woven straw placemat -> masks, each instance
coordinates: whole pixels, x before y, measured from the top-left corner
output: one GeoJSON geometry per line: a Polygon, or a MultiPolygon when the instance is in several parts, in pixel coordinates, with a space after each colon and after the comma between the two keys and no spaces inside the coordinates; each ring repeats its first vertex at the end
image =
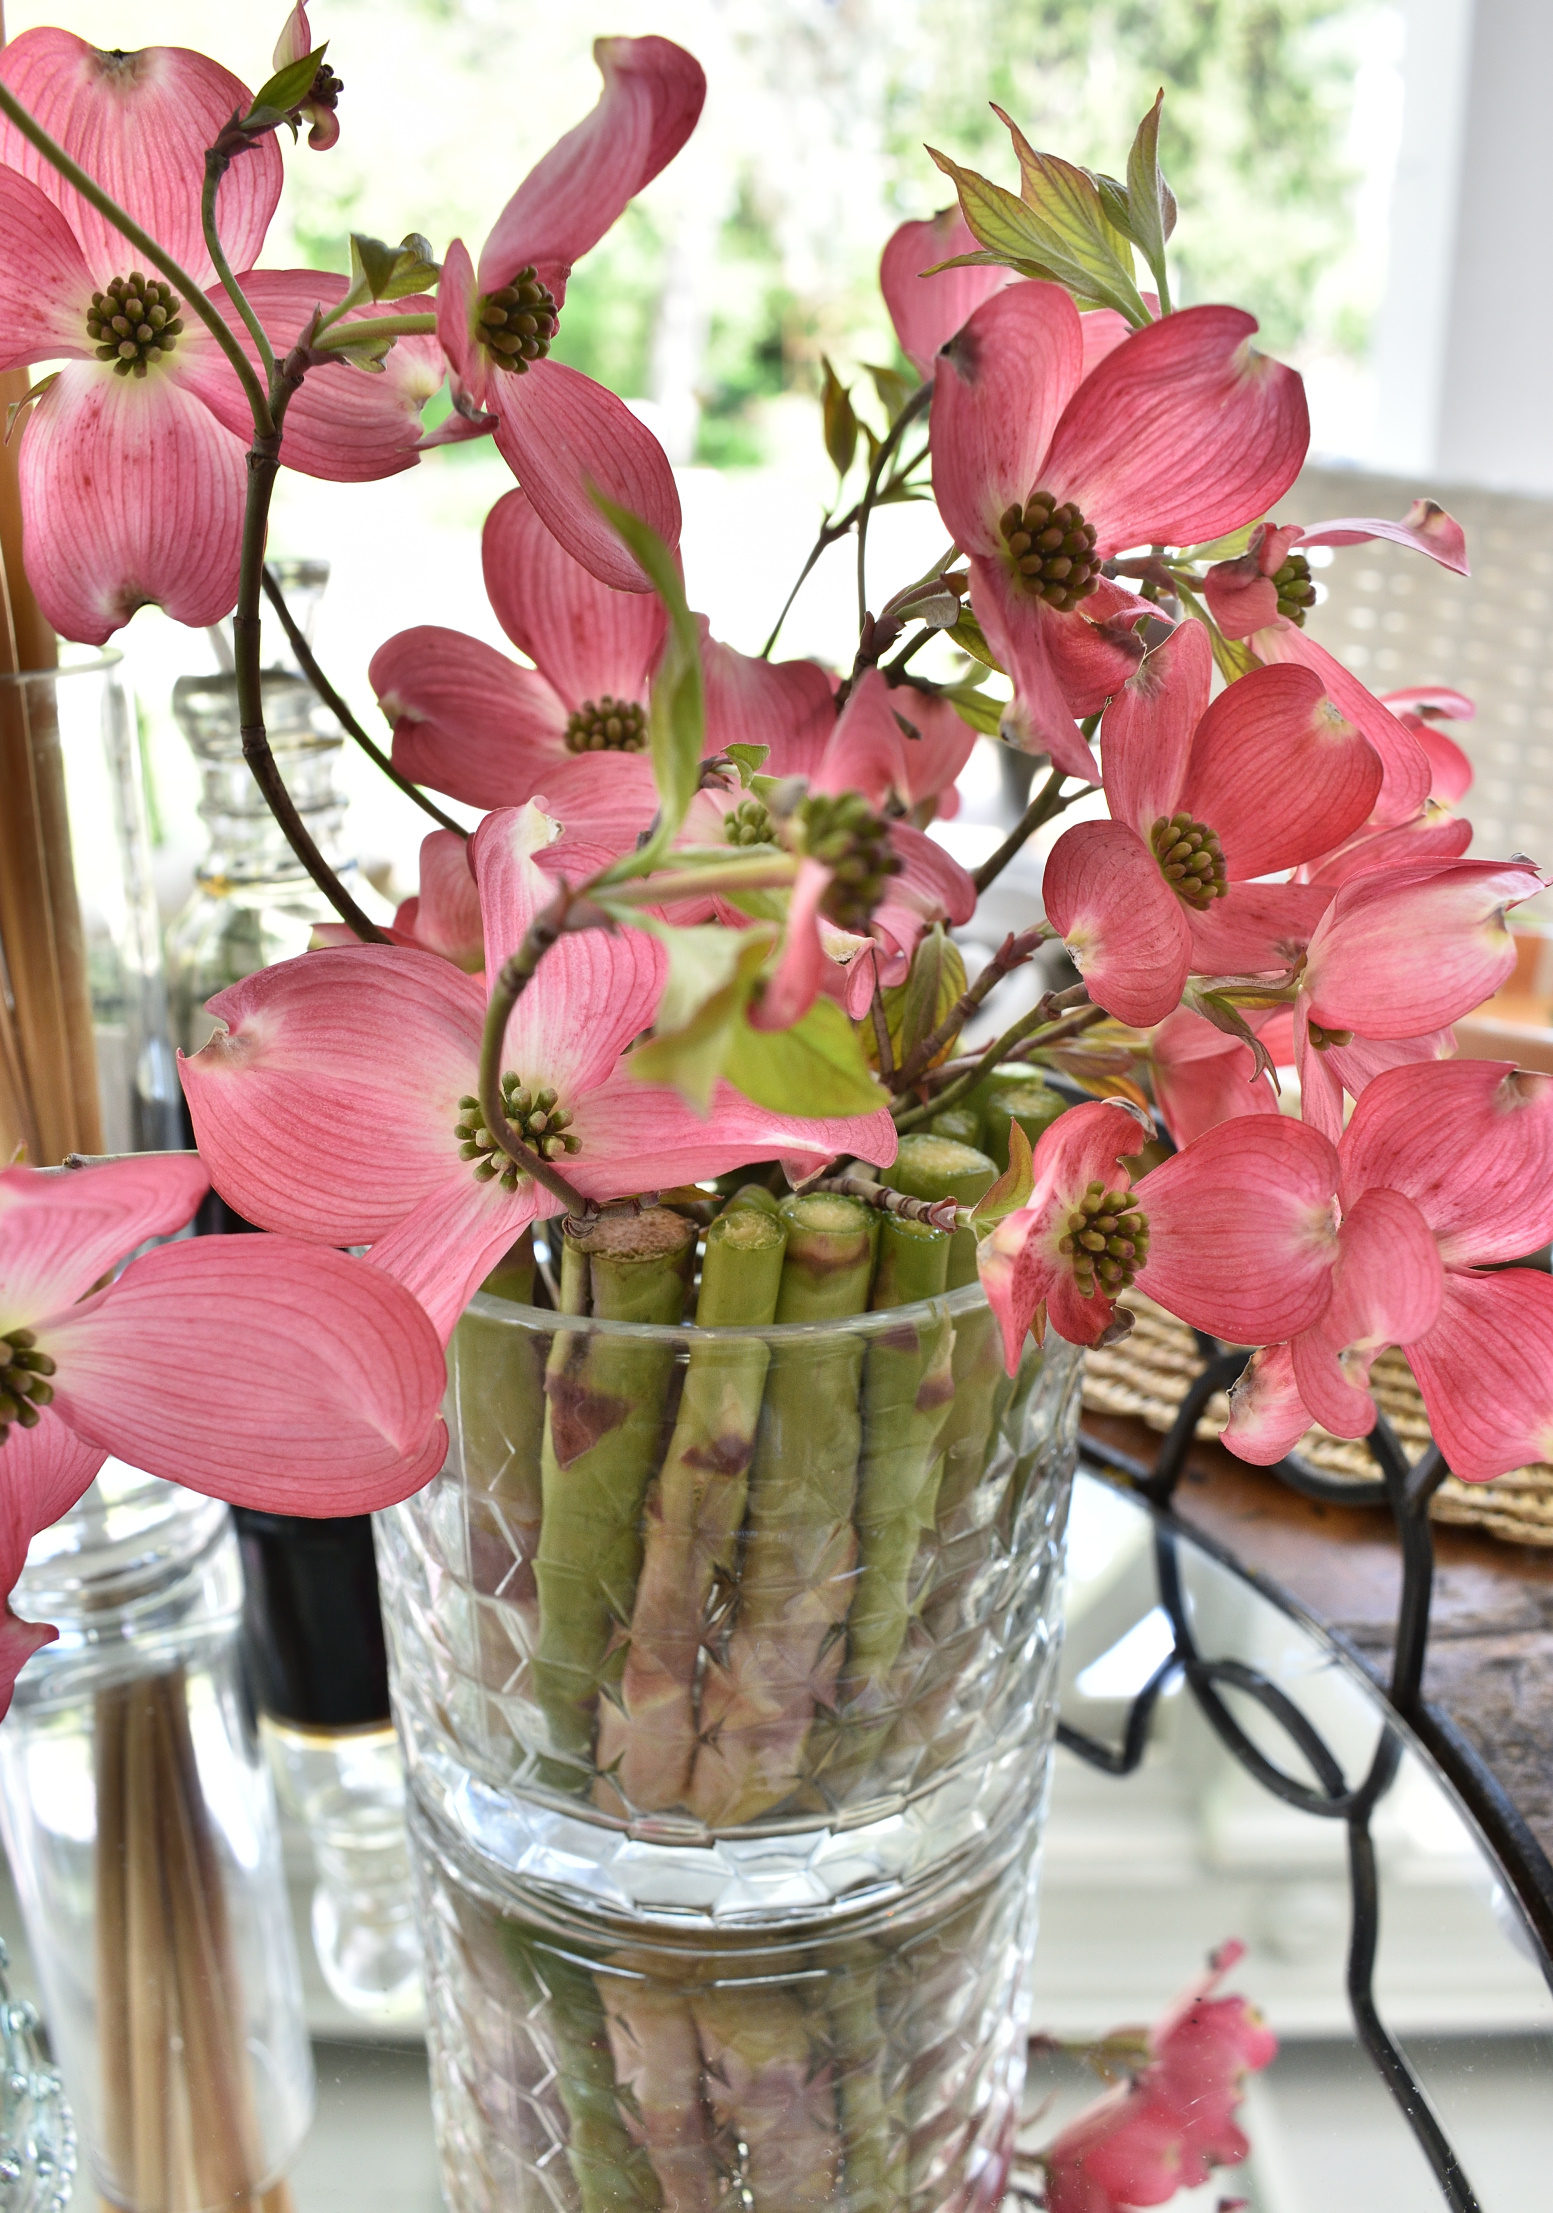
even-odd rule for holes
{"type": "MultiPolygon", "coordinates": [[[[1159,1434],[1169,1430],[1188,1389],[1205,1365],[1191,1330],[1135,1291],[1122,1300],[1137,1316],[1133,1332],[1117,1345],[1088,1352],[1082,1393],[1085,1408],[1096,1412],[1139,1419],[1159,1434]]],[[[1553,1465],[1539,1463],[1483,1484],[1469,1485],[1449,1477],[1432,1500],[1432,1517],[1439,1521],[1478,1528],[1506,1541],[1553,1547],[1553,1465]]],[[[1420,1395],[1401,1351],[1391,1349],[1376,1360],[1371,1379],[1375,1396],[1410,1461],[1417,1461],[1429,1443],[1429,1430],[1420,1395]]],[[[1300,1441],[1298,1453],[1321,1472],[1337,1478],[1373,1479],[1376,1468],[1363,1441],[1338,1439],[1316,1426],[1300,1441]]],[[[1195,1432],[1201,1441],[1217,1440],[1228,1419],[1228,1398],[1219,1392],[1209,1402],[1195,1432]]]]}

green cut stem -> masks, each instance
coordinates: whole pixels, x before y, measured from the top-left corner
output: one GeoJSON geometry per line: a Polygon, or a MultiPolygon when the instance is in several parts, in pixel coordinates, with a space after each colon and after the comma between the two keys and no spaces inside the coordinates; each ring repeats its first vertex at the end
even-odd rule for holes
{"type": "Polygon", "coordinates": [[[747,1182],[738,1187],[727,1202],[725,1212],[738,1208],[753,1208],[775,1218],[778,1213],[779,1202],[769,1188],[759,1183],[747,1182]]]}
{"type": "Polygon", "coordinates": [[[702,2059],[689,1997],[630,1973],[597,1973],[594,1979],[606,2019],[616,2081],[641,2130],[666,2213],[720,2213],[726,2202],[713,2131],[701,2086],[702,2059]]]}
{"type": "Polygon", "coordinates": [[[598,1765],[611,1772],[625,1804],[639,1811],[662,1810],[683,1803],[689,1790],[697,1743],[696,1681],[718,1587],[731,1588],[770,1350],[758,1331],[775,1320],[787,1239],[786,1224],[758,1205],[739,1203],[737,1196],[707,1232],[696,1318],[697,1329],[741,1332],[736,1337],[692,1342],[673,1435],[646,1507],[644,1556],[633,1613],[619,1708],[606,1700],[601,1708],[598,1765]]]}
{"type": "MultiPolygon", "coordinates": [[[[492,1316],[471,1305],[459,1319],[448,1348],[448,1387],[454,1418],[450,1425],[461,1464],[470,1529],[480,1540],[473,1554],[478,1587],[499,1606],[478,1609],[482,1675],[493,1684],[506,1683],[538,1626],[534,1562],[539,1538],[542,1500],[543,1352],[539,1339],[506,1316],[492,1316]],[[503,1610],[515,1609],[523,1626],[517,1635],[510,1634],[503,1610]]],[[[532,1237],[527,1230],[480,1285],[484,1294],[522,1305],[531,1303],[534,1273],[532,1237]]]]}
{"type": "Polygon", "coordinates": [[[995,1083],[985,1094],[983,1110],[984,1149],[1002,1171],[1009,1165],[1009,1133],[1011,1124],[1017,1121],[1033,1148],[1052,1123],[1065,1111],[1070,1101],[1033,1073],[1012,1081],[995,1083]]]}
{"type": "Polygon", "coordinates": [[[881,2019],[881,1971],[874,1946],[861,1942],[848,1947],[828,1981],[828,2010],[836,2069],[836,2088],[842,2128],[846,2203],[859,2209],[891,2209],[908,2204],[907,2118],[892,2094],[888,2078],[890,2055],[881,2019]]]}
{"type": "MultiPolygon", "coordinates": [[[[738,1612],[724,1660],[709,1663],[702,1688],[701,1737],[690,1788],[692,1809],[711,1826],[738,1826],[784,1800],[801,1781],[806,1743],[817,1703],[830,1707],[843,1654],[842,1627],[853,1592],[857,1541],[852,1521],[861,1437],[860,1389],[865,1345],[856,1333],[828,1331],[773,1349],[751,1473],[738,1612]]],[[[845,1195],[813,1192],[781,1201],[788,1239],[776,1316],[778,1324],[831,1322],[865,1310],[870,1292],[880,1217],[873,1209],[845,1195]]]]}
{"type": "Polygon", "coordinates": [[[720,2120],[734,2133],[746,2152],[747,2203],[764,2213],[822,2213],[838,2204],[837,2189],[842,2173],[842,2148],[832,2070],[817,2047],[814,2026],[798,1997],[791,1990],[745,1984],[696,1991],[691,2001],[704,2063],[707,2094],[720,2120]]]}
{"type": "Polygon", "coordinates": [[[974,1149],[979,1149],[981,1133],[981,1118],[972,1106],[967,1105],[948,1109],[934,1116],[927,1125],[927,1134],[952,1140],[974,1149]]]}
{"type": "Polygon", "coordinates": [[[881,1219],[880,1256],[872,1303],[875,1309],[911,1308],[898,1327],[870,1339],[864,1375],[863,1420],[857,1511],[859,1578],[848,1621],[848,1651],[842,1686],[846,1712],[875,1704],[906,1636],[910,1572],[922,1537],[935,1526],[935,1507],[943,1466],[940,1439],[953,1395],[951,1358],[956,1332],[941,1301],[946,1285],[952,1236],[925,1223],[886,1214],[881,1219]]]}
{"type": "MultiPolygon", "coordinates": [[[[542,1523],[535,1570],[539,1601],[539,1632],[532,1672],[535,1695],[547,1719],[552,1753],[543,1778],[557,1788],[587,1788],[597,1708],[614,1640],[630,1619],[642,1555],[641,1514],[657,1455],[675,1357],[673,1337],[639,1339],[562,1326],[553,1337],[545,1378],[546,1411],[542,1447],[542,1523]]],[[[680,1322],[695,1238],[695,1224],[665,1208],[607,1215],[565,1236],[586,1260],[592,1313],[596,1318],[673,1327],[680,1322]]]]}
{"type": "MultiPolygon", "coordinates": [[[[991,1157],[968,1141],[931,1131],[909,1133],[901,1138],[896,1160],[883,1174],[890,1187],[931,1204],[951,1199],[963,1207],[973,1207],[995,1181],[998,1171],[991,1157]]],[[[948,1264],[947,1289],[954,1290],[977,1279],[975,1232],[968,1227],[955,1230],[948,1264]]]]}

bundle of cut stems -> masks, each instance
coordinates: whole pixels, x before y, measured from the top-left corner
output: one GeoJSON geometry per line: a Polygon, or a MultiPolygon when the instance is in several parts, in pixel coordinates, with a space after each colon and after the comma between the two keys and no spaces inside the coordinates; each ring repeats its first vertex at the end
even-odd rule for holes
{"type": "MultiPolygon", "coordinates": [[[[996,1327],[983,1309],[953,1321],[944,1294],[975,1279],[975,1237],[870,1205],[856,1184],[776,1198],[760,1184],[741,1187],[707,1228],[697,1277],[698,1206],[639,1203],[551,1231],[556,1321],[537,1390],[532,1344],[482,1304],[459,1325],[451,1361],[463,1447],[472,1577],[512,1612],[480,1609],[492,1683],[510,1679],[515,1649],[530,1650],[529,1682],[547,1731],[535,1779],[623,1817],[679,1812],[717,1829],[743,1827],[778,1808],[813,1811],[851,1794],[890,1738],[907,1693],[948,1688],[978,1640],[968,1625],[953,1668],[943,1660],[968,1577],[954,1574],[955,1594],[934,1589],[933,1571],[981,1479],[1004,1391],[996,1327]],[[658,1325],[651,1331],[593,1330],[589,1319],[658,1325]],[[833,1326],[898,1311],[895,1325],[833,1326]],[[934,1612],[924,1677],[924,1613],[934,1612]]],[[[891,1186],[928,1202],[974,1203],[997,1173],[981,1151],[926,1133],[906,1138],[891,1186]]],[[[532,1279],[526,1251],[486,1288],[522,1299],[532,1279]]]]}
{"type": "Polygon", "coordinates": [[[291,2213],[291,2195],[284,2181],[257,2195],[266,2177],[246,2044],[243,1999],[231,1943],[219,1858],[194,1756],[183,1671],[176,1669],[103,1689],[96,1699],[96,1916],[98,2029],[102,2063],[103,2148],[123,2202],[137,2213],[291,2213]]]}

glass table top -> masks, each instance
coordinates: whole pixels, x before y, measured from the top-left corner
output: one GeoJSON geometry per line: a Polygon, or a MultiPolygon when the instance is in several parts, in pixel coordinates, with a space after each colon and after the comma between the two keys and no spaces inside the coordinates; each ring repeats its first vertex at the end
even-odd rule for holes
{"type": "MultiPolygon", "coordinates": [[[[1178,1672],[1158,1696],[1137,1770],[1118,1778],[1061,1751],[1044,1851],[1032,2014],[1034,2028],[1070,2046],[1157,2018],[1227,1939],[1247,1947],[1228,1984],[1258,2006],[1280,2038],[1279,2058],[1251,2081],[1239,2118],[1252,2147],[1248,2162],[1171,2201],[1183,2213],[1209,2213],[1242,2199],[1253,2213],[1421,2213],[1445,2202],[1406,2123],[1356,2036],[1345,1985],[1351,1908],[1345,1822],[1316,1818],[1270,1793],[1225,1746],[1178,1672]]],[[[1257,1675],[1316,1731],[1350,1787],[1365,1775],[1388,1725],[1402,1741],[1394,1779],[1373,1810],[1379,1936],[1373,1988],[1380,2014],[1420,2080],[1484,2213],[1533,2213],[1553,2198],[1553,1995],[1536,1947],[1474,1823],[1428,1757],[1387,1716],[1372,1682],[1331,1640],[1174,1523],[1182,1611],[1202,1657],[1232,1664],[1217,1680],[1225,1707],[1255,1748],[1299,1785],[1321,1789],[1320,1761],[1236,1683],[1257,1675]]],[[[413,2034],[389,2041],[349,2018],[325,1988],[310,1949],[306,1845],[297,1837],[288,1852],[318,2069],[318,2117],[290,2181],[295,2213],[436,2213],[441,2208],[424,2052],[413,2034]]],[[[1135,1497],[1081,1470],[1072,1503],[1062,1720],[1088,1739],[1119,1746],[1133,1702],[1171,1654],[1175,1638],[1162,1599],[1156,1517],[1135,1497]]],[[[1075,2056],[1038,2047],[1029,2078],[1026,2143],[1038,2147],[1098,2091],[1098,2080],[1075,2056]]],[[[0,1909],[19,1994],[31,1995],[25,1947],[8,1897],[0,1909]]],[[[84,2178],[72,2203],[97,2213],[84,2178]]]]}

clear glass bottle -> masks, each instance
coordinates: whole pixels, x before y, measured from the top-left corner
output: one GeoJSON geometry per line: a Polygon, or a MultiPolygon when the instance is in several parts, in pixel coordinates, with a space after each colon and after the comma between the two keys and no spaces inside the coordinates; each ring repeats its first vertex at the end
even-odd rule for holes
{"type": "Polygon", "coordinates": [[[12,1999],[6,1975],[9,1962],[5,1946],[0,1942],[0,2208],[5,2213],[63,2213],[71,2200],[76,2163],[76,2138],[73,2116],[56,2069],[46,2063],[40,2047],[38,2014],[30,2004],[12,1999]]]}
{"type": "MultiPolygon", "coordinates": [[[[167,966],[174,1038],[185,1053],[200,1049],[216,1026],[204,1010],[209,997],[257,970],[306,951],[314,926],[338,919],[293,854],[243,760],[234,674],[223,670],[176,680],[173,696],[174,717],[200,765],[203,787],[199,810],[211,837],[190,898],[166,931],[167,966]]],[[[344,842],[347,801],[334,780],[343,735],[298,667],[279,660],[262,672],[263,705],[271,749],[292,798],[321,852],[362,908],[375,920],[389,920],[389,907],[363,878],[344,842]]],[[[326,561],[272,562],[297,624],[307,636],[329,574],[326,561]]]]}
{"type": "Polygon", "coordinates": [[[60,1635],[23,1669],[0,1741],[0,1820],[49,2026],[89,2167],[104,2198],[135,2213],[217,2213],[269,2190],[292,2163],[312,2118],[313,2073],[284,1877],[275,1796],[244,1687],[241,1652],[242,1574],[229,1510],[110,1460],[74,1511],[35,1540],[14,1601],[22,1616],[54,1622],[60,1635]]]}

